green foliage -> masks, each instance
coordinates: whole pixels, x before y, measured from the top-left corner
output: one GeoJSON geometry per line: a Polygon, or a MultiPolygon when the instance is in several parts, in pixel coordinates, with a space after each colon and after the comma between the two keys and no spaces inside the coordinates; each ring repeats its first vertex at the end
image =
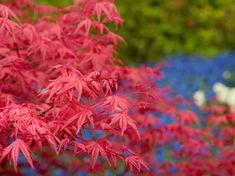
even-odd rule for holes
{"type": "Polygon", "coordinates": [[[68,5],[72,3],[74,1],[72,0],[37,0],[35,1],[46,5],[53,5],[59,7],[63,7],[68,5]]]}
{"type": "MultiPolygon", "coordinates": [[[[128,43],[128,47],[123,45],[120,46],[121,51],[119,57],[123,59],[129,59],[125,62],[142,62],[154,60],[167,56],[181,53],[202,55],[203,56],[213,56],[219,52],[228,50],[235,49],[235,23],[233,22],[235,18],[235,0],[136,0],[118,0],[117,3],[122,16],[125,21],[123,28],[119,32],[125,39],[128,43]]],[[[48,2],[62,6],[67,4],[69,0],[40,0],[38,1],[48,2]]]]}
{"type": "Polygon", "coordinates": [[[233,22],[235,18],[235,0],[147,0],[141,1],[126,0],[124,1],[119,1],[119,8],[125,20],[124,27],[120,34],[127,40],[129,47],[122,47],[122,57],[142,61],[151,60],[168,55],[172,55],[181,53],[194,54],[205,56],[212,56],[222,51],[233,49],[235,49],[235,23],[233,22]]]}

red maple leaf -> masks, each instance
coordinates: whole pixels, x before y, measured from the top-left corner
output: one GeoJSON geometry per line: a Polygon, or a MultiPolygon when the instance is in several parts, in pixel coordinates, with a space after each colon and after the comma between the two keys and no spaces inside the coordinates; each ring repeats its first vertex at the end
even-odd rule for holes
{"type": "Polygon", "coordinates": [[[14,167],[15,171],[17,171],[17,167],[19,152],[21,151],[27,160],[31,167],[33,167],[33,162],[31,157],[30,154],[28,147],[23,140],[19,139],[16,139],[15,141],[10,144],[10,145],[3,149],[3,151],[1,155],[0,162],[8,155],[11,155],[11,159],[13,162],[14,167]]]}
{"type": "Polygon", "coordinates": [[[140,139],[140,135],[137,129],[134,119],[133,119],[128,115],[127,111],[122,111],[120,112],[119,112],[111,116],[112,118],[110,124],[111,125],[113,125],[119,122],[119,126],[121,130],[121,135],[123,136],[125,131],[127,130],[128,126],[130,126],[133,130],[134,128],[134,130],[140,139]]]}
{"type": "Polygon", "coordinates": [[[94,114],[91,109],[87,108],[83,108],[82,111],[81,111],[74,115],[72,117],[68,119],[64,125],[61,130],[62,130],[71,124],[75,121],[76,121],[76,133],[77,135],[80,131],[83,125],[88,121],[89,121],[89,122],[93,127],[94,125],[93,118],[94,114]]]}
{"type": "Polygon", "coordinates": [[[149,169],[147,165],[139,156],[135,155],[132,155],[127,157],[126,156],[125,161],[126,165],[130,168],[131,171],[134,171],[135,169],[139,171],[139,173],[142,167],[143,167],[147,169],[149,169]]]}
{"type": "Polygon", "coordinates": [[[0,17],[7,18],[13,18],[11,17],[15,18],[18,22],[20,21],[13,11],[6,6],[1,4],[0,5],[0,17]]]}
{"type": "Polygon", "coordinates": [[[93,141],[89,142],[86,146],[87,152],[91,154],[92,159],[91,164],[93,169],[98,158],[98,157],[100,153],[102,157],[105,158],[108,163],[109,163],[108,157],[107,154],[104,149],[100,144],[99,146],[99,143],[93,141]]]}

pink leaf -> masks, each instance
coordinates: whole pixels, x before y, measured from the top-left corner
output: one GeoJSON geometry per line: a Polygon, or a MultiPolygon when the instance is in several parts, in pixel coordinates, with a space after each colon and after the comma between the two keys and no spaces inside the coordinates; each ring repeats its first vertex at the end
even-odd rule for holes
{"type": "Polygon", "coordinates": [[[12,159],[15,171],[17,171],[17,165],[18,161],[19,151],[21,151],[27,160],[31,167],[33,167],[33,163],[31,157],[29,153],[29,150],[27,146],[24,142],[24,141],[20,139],[17,139],[7,147],[4,150],[1,156],[0,161],[1,162],[7,155],[11,154],[11,159],[12,159]]]}

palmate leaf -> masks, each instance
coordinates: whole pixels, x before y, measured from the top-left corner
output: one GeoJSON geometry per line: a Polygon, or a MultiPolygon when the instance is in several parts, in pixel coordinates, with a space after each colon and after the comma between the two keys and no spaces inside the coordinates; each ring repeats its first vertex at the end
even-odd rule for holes
{"type": "Polygon", "coordinates": [[[113,125],[117,123],[118,122],[119,122],[119,126],[121,130],[121,135],[123,136],[125,131],[127,130],[128,126],[130,126],[133,130],[134,128],[134,130],[140,139],[140,135],[137,129],[137,127],[135,123],[134,119],[133,119],[128,115],[126,110],[121,112],[120,112],[113,115],[112,114],[112,119],[110,123],[110,125],[113,125]]]}
{"type": "Polygon", "coordinates": [[[88,18],[86,18],[86,19],[79,23],[74,32],[77,33],[81,31],[83,28],[84,30],[86,35],[88,36],[92,26],[92,21],[88,18]]]}
{"type": "Polygon", "coordinates": [[[131,155],[131,156],[126,157],[125,162],[126,164],[130,169],[132,171],[136,169],[136,170],[140,171],[142,167],[147,168],[145,169],[149,169],[147,165],[139,156],[135,155],[131,155]]]}
{"type": "Polygon", "coordinates": [[[6,6],[1,4],[0,5],[0,17],[7,18],[12,18],[12,17],[18,21],[19,22],[20,21],[13,11],[6,6]]]}
{"type": "Polygon", "coordinates": [[[30,153],[28,147],[23,140],[19,139],[16,139],[15,141],[5,148],[4,149],[1,156],[0,161],[1,163],[2,161],[5,157],[9,155],[11,156],[11,160],[13,161],[14,168],[17,173],[17,167],[19,152],[21,151],[27,160],[31,167],[35,167],[33,165],[32,157],[31,159],[30,153]]]}
{"type": "Polygon", "coordinates": [[[112,109],[110,110],[115,110],[120,111],[128,109],[130,104],[127,99],[124,99],[126,98],[120,96],[116,96],[112,95],[113,96],[109,96],[104,99],[103,98],[102,104],[103,108],[108,110],[112,109]]]}
{"type": "Polygon", "coordinates": [[[79,133],[82,127],[86,122],[86,121],[90,121],[89,122],[93,127],[94,125],[93,118],[94,114],[90,109],[84,108],[82,111],[74,115],[70,118],[68,119],[64,125],[61,130],[65,129],[66,127],[70,125],[75,121],[76,121],[76,129],[77,127],[76,134],[78,134],[79,133]]]}
{"type": "Polygon", "coordinates": [[[95,9],[95,11],[99,22],[101,19],[101,17],[103,13],[108,16],[109,16],[109,12],[107,8],[107,6],[106,8],[104,3],[97,3],[95,6],[94,11],[95,9]]]}
{"type": "Polygon", "coordinates": [[[86,146],[87,152],[91,154],[92,159],[91,166],[92,164],[92,168],[94,168],[96,162],[98,158],[98,157],[100,153],[102,157],[110,164],[110,162],[109,162],[107,154],[103,147],[98,143],[93,141],[89,142],[86,146]]]}
{"type": "Polygon", "coordinates": [[[123,21],[120,17],[115,5],[111,2],[97,2],[95,5],[94,10],[97,17],[98,21],[101,21],[102,17],[105,17],[104,21],[106,22],[109,21],[113,21],[116,26],[122,23],[123,21]],[[113,18],[113,16],[115,13],[115,18],[113,18]]]}
{"type": "Polygon", "coordinates": [[[120,36],[112,32],[110,32],[105,36],[105,40],[109,42],[112,42],[116,45],[120,43],[123,43],[127,45],[126,41],[120,36]]]}
{"type": "Polygon", "coordinates": [[[14,21],[8,20],[10,19],[0,17],[0,31],[4,30],[11,34],[11,35],[15,35],[14,32],[14,30],[19,29],[20,29],[20,26],[16,23],[14,21]]]}

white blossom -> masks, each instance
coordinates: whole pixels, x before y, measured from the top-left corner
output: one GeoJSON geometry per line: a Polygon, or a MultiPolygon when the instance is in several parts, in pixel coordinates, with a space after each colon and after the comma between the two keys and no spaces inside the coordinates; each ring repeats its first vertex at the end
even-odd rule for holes
{"type": "Polygon", "coordinates": [[[193,97],[196,105],[201,106],[203,106],[205,104],[206,100],[204,92],[201,90],[199,90],[195,92],[193,97]]]}
{"type": "Polygon", "coordinates": [[[223,103],[227,103],[227,101],[229,94],[229,88],[222,84],[223,83],[216,82],[218,83],[215,83],[213,87],[213,91],[215,92],[217,100],[223,103]]]}
{"type": "Polygon", "coordinates": [[[235,88],[231,88],[229,91],[229,94],[227,100],[227,104],[230,106],[235,107],[235,88]]]}
{"type": "Polygon", "coordinates": [[[215,83],[215,86],[214,84],[213,89],[216,95],[217,100],[230,106],[230,107],[234,112],[235,110],[235,87],[233,88],[226,87],[226,86],[221,83],[215,83]]]}

